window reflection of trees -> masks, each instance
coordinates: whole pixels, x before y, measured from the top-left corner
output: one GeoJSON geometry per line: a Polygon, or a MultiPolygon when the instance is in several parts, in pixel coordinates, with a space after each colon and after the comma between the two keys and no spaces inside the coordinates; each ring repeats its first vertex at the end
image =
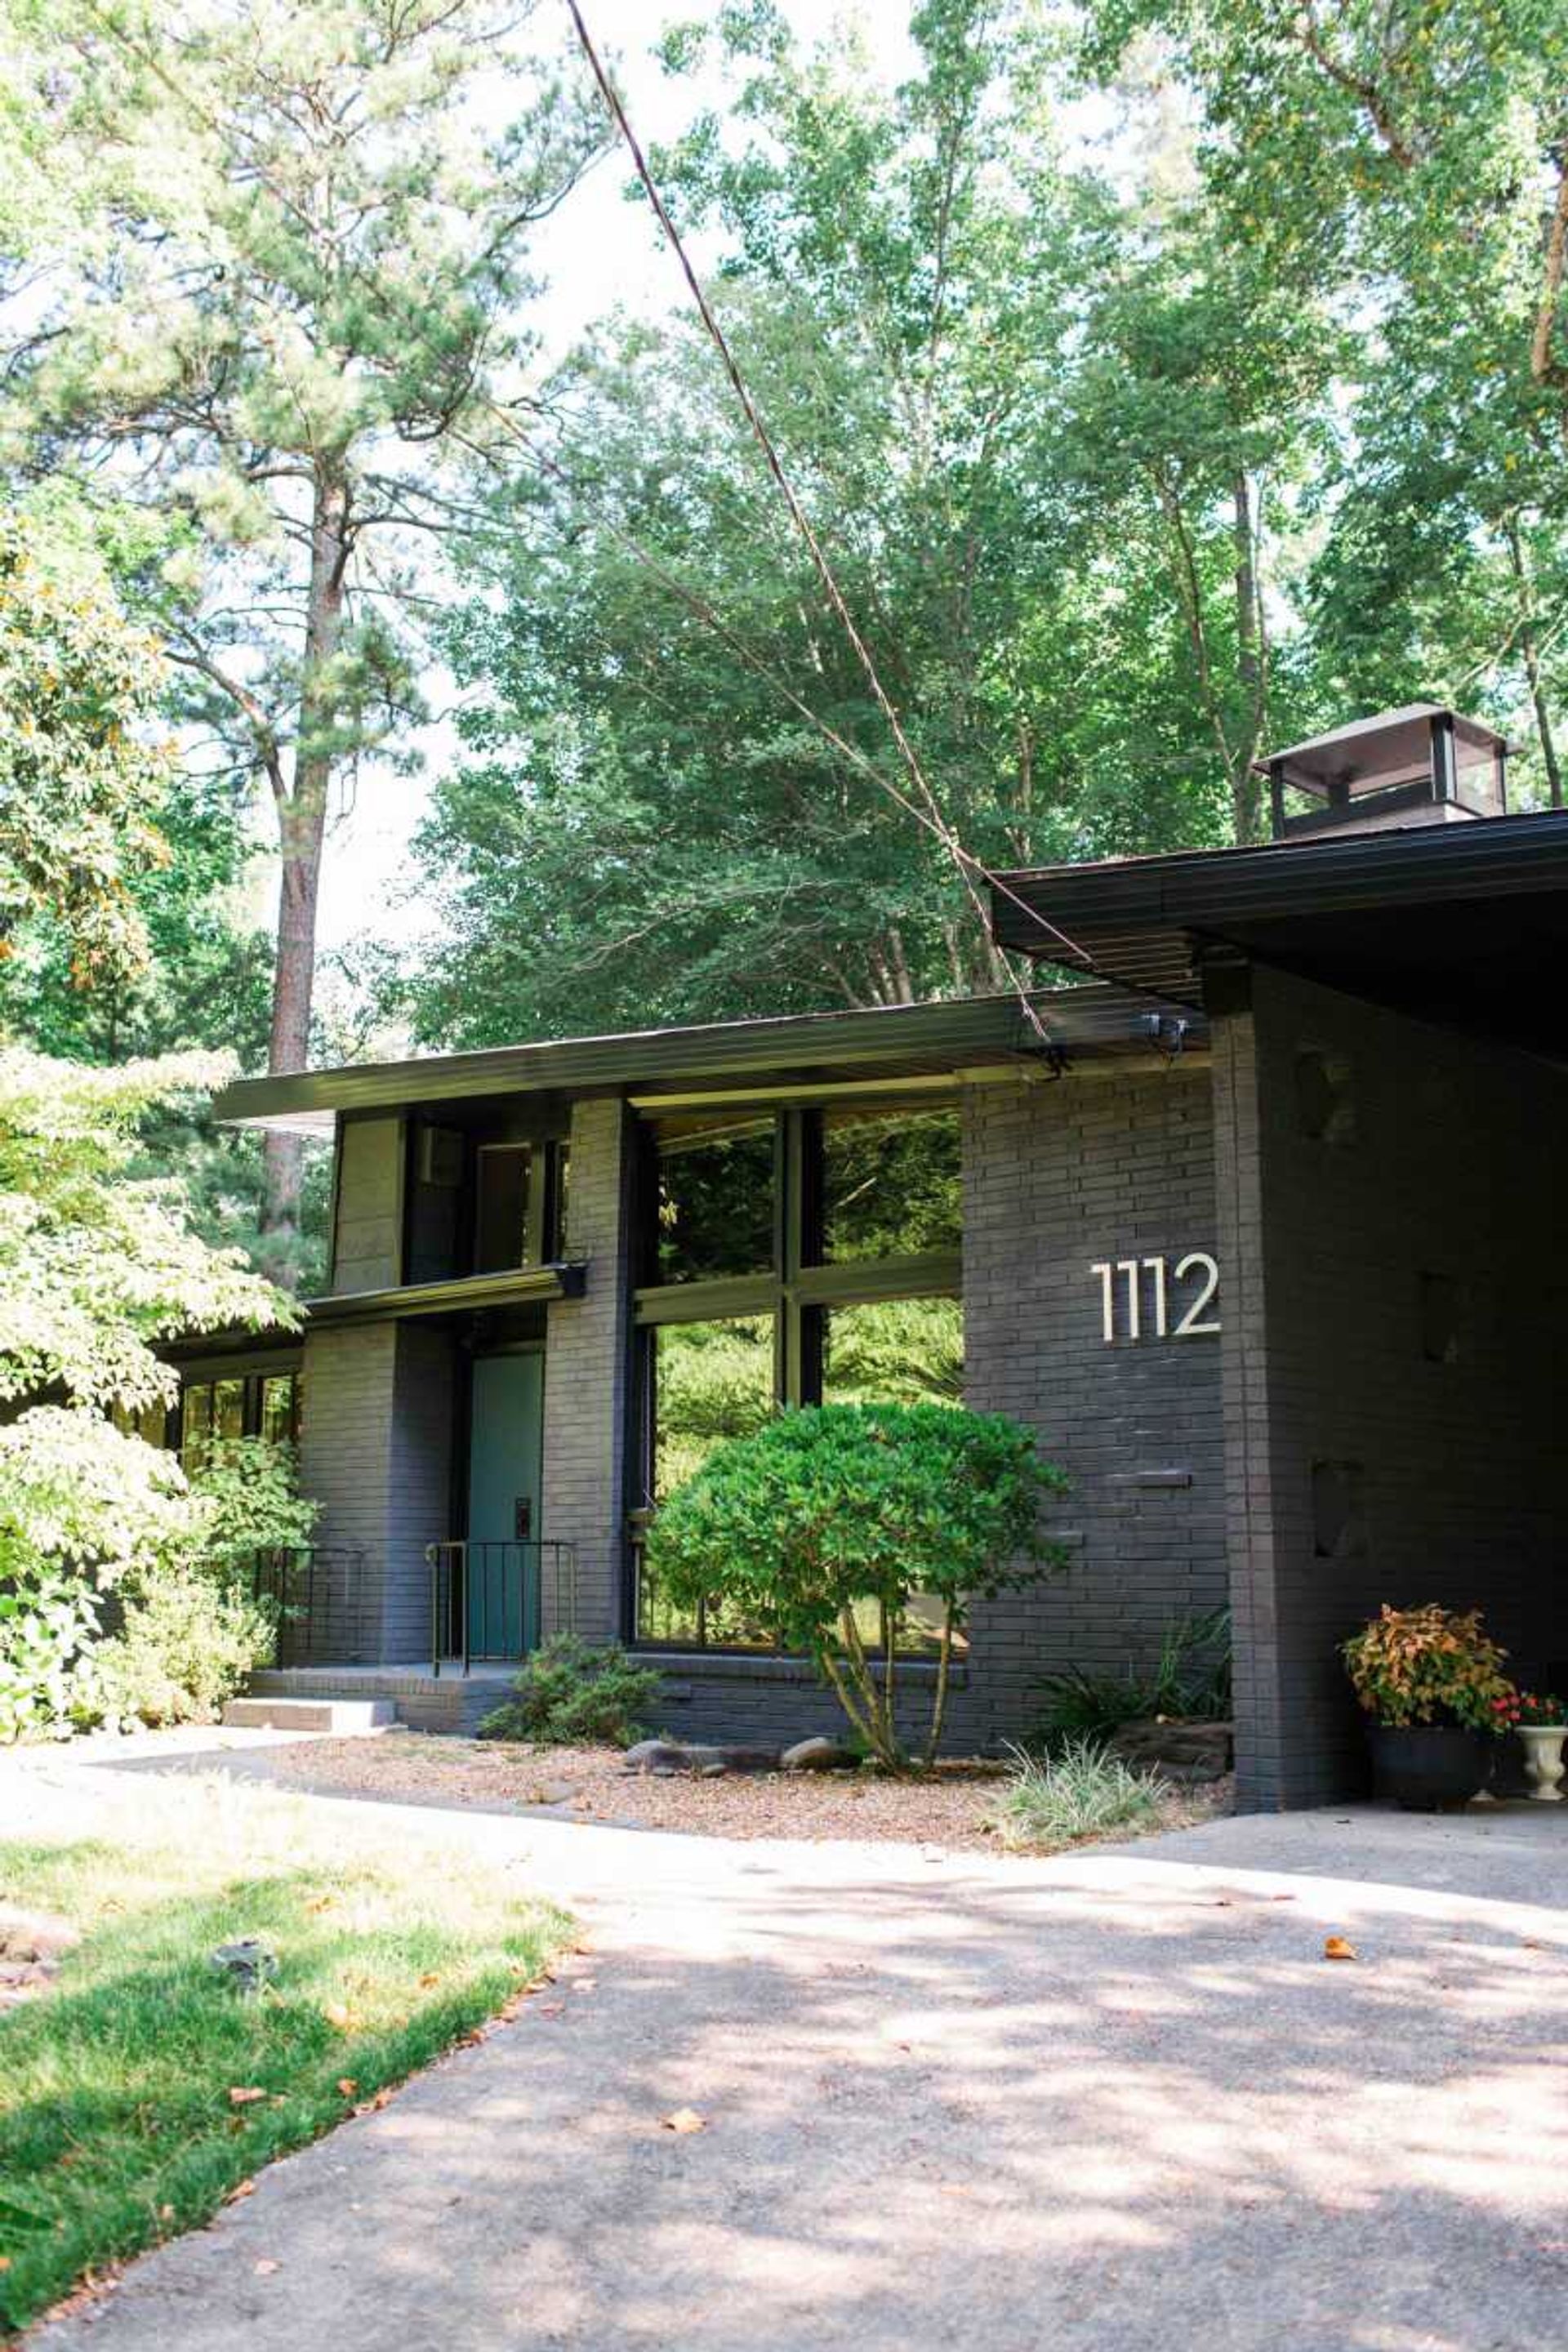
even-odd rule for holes
{"type": "Polygon", "coordinates": [[[821,1401],[831,1403],[916,1402],[962,1403],[963,1389],[963,1307],[959,1300],[943,1297],[866,1302],[826,1310],[821,1401]]]}
{"type": "MultiPolygon", "coordinates": [[[[697,1474],[720,1443],[751,1433],[781,1405],[963,1402],[963,1310],[955,1290],[962,1229],[960,1129],[951,1105],[881,1105],[763,1111],[739,1104],[664,1113],[649,1123],[638,1313],[644,1329],[642,1503],[650,1509],[697,1474]]],[[[684,1616],[666,1605],[638,1559],[634,1620],[639,1640],[688,1646],[773,1647],[773,1628],[710,1608],[684,1616]]],[[[929,1635],[917,1598],[903,1633],[906,1647],[922,1649],[929,1635]]],[[[873,1607],[861,1632],[879,1646],[883,1633],[873,1607]]]]}
{"type": "Polygon", "coordinates": [[[824,1114],[822,1125],[822,1258],[824,1263],[845,1263],[958,1249],[961,1239],[960,1137],[956,1113],[946,1109],[916,1113],[833,1109],[824,1114]]]}

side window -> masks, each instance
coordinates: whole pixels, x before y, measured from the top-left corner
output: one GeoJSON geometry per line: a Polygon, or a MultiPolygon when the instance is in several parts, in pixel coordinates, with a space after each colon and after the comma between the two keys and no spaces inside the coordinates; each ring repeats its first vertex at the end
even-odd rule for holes
{"type": "Polygon", "coordinates": [[[187,1475],[199,1474],[214,1444],[256,1436],[270,1443],[291,1442],[298,1434],[300,1377],[293,1371],[187,1382],[181,1392],[179,1453],[187,1475]]]}

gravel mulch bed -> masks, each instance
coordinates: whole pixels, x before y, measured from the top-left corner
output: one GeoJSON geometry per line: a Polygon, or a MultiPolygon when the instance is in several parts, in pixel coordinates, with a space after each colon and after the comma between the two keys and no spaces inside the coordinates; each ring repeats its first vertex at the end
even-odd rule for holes
{"type": "MultiPolygon", "coordinates": [[[[735,1775],[718,1779],[658,1778],[626,1773],[618,1749],[527,1746],[392,1730],[374,1738],[293,1744],[268,1753],[268,1779],[326,1792],[455,1805],[547,1811],[554,1817],[592,1823],[652,1828],[731,1839],[894,1841],[974,1851],[1002,1851],[985,1824],[1005,1775],[992,1760],[944,1760],[931,1772],[899,1781],[866,1772],[735,1775]]],[[[1229,1785],[1226,1782],[1194,1794],[1171,1792],[1160,1828],[1182,1826],[1228,1808],[1229,1785]]]]}

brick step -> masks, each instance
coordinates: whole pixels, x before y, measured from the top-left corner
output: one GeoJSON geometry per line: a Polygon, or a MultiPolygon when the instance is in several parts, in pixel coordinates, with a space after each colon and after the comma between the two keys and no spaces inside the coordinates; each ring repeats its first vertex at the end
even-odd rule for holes
{"type": "Polygon", "coordinates": [[[279,1667],[258,1670],[250,1677],[246,1704],[299,1701],[313,1706],[368,1702],[387,1706],[392,1719],[410,1729],[471,1736],[482,1717],[503,1701],[519,1668],[513,1664],[479,1666],[467,1678],[454,1669],[434,1677],[427,1666],[393,1664],[381,1667],[279,1667]]]}
{"type": "Polygon", "coordinates": [[[222,1720],[226,1727],[318,1732],[333,1738],[366,1736],[388,1727],[396,1718],[396,1707],[392,1698],[292,1697],[278,1694],[231,1699],[224,1706],[222,1720]]]}

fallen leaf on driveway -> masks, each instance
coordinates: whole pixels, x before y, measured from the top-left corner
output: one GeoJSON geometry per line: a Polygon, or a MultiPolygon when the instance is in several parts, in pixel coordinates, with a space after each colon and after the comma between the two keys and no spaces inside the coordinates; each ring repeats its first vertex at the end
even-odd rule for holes
{"type": "Polygon", "coordinates": [[[682,2107],[661,2118],[661,2127],[679,2135],[685,2135],[699,2132],[706,2128],[706,2118],[690,2107],[682,2107]]]}
{"type": "Polygon", "coordinates": [[[230,2203],[238,2201],[254,2194],[256,2186],[254,2179],[247,2179],[238,2183],[229,2193],[225,2201],[230,2203]]]}
{"type": "Polygon", "coordinates": [[[580,1992],[590,1991],[596,1987],[596,1978],[590,1975],[577,1978],[571,1980],[571,1990],[580,1992]]]}
{"type": "Polygon", "coordinates": [[[253,2267],[255,2275],[263,2276],[273,2274],[280,2269],[281,2265],[278,2259],[262,2257],[256,2261],[253,2267]]]}
{"type": "Polygon", "coordinates": [[[1331,1960],[1352,1961],[1358,1959],[1359,1956],[1354,1947],[1344,1937],[1332,1934],[1325,1939],[1323,1957],[1331,1960]]]}
{"type": "Polygon", "coordinates": [[[233,2106],[240,2106],[259,2101],[268,2096],[263,2087],[256,2086],[230,2087],[227,2097],[233,2106]]]}
{"type": "Polygon", "coordinates": [[[358,2087],[357,2081],[353,2078],[343,2077],[338,2079],[336,2085],[339,2094],[346,2098],[353,2096],[358,2087]]]}

